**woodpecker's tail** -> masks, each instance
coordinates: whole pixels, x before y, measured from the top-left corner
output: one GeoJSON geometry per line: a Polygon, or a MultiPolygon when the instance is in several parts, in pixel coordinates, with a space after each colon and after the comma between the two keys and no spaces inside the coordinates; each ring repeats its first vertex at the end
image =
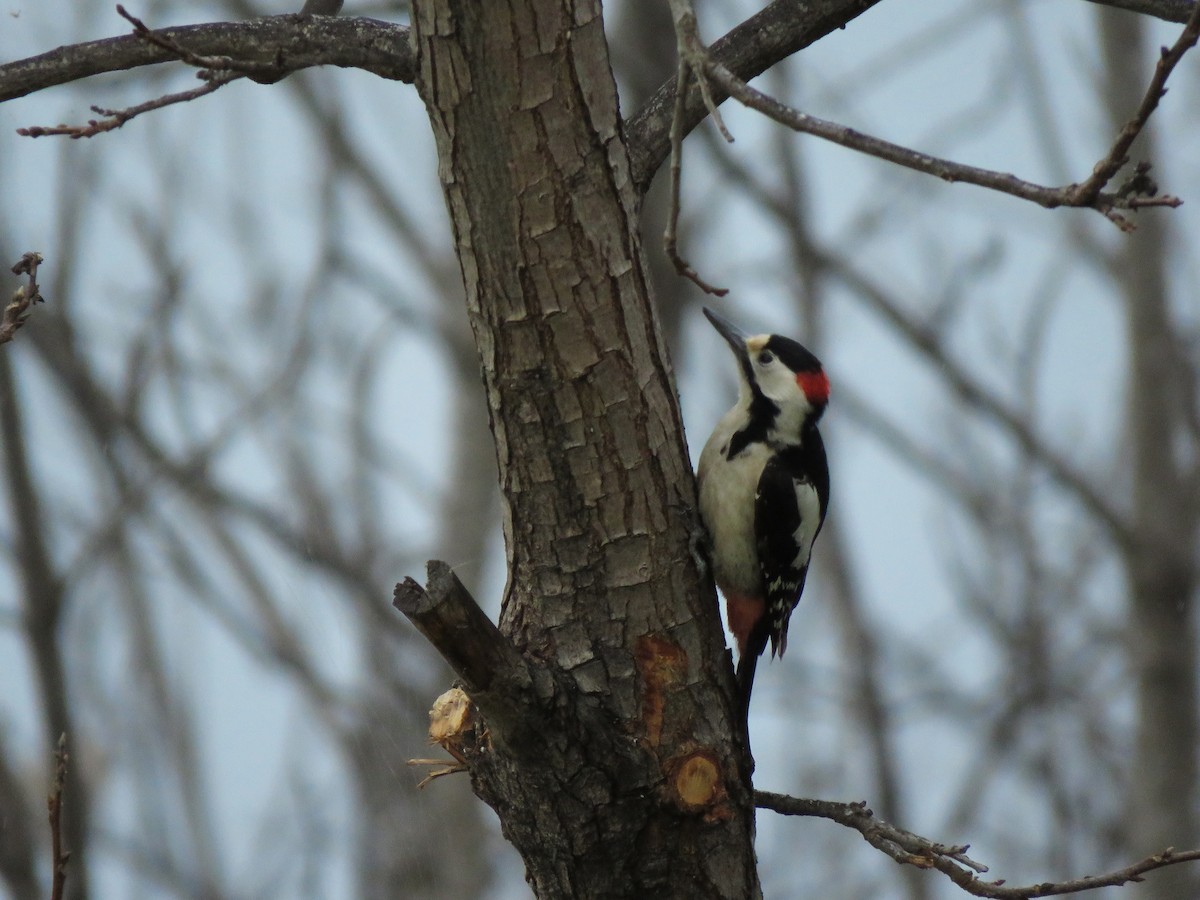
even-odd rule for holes
{"type": "Polygon", "coordinates": [[[766,617],[761,617],[744,643],[739,642],[739,656],[736,674],[743,722],[747,722],[751,694],[758,660],[763,653],[771,634],[769,623],[766,617]]]}
{"type": "Polygon", "coordinates": [[[746,768],[743,774],[746,779],[750,778],[754,769],[754,763],[748,721],[749,706],[754,677],[759,657],[758,653],[743,653],[739,658],[736,671],[737,693],[739,707],[737,724],[741,729],[741,736],[744,743],[745,753],[743,758],[746,768]]]}
{"type": "Polygon", "coordinates": [[[762,617],[751,632],[746,643],[739,642],[739,654],[736,677],[740,707],[740,716],[747,754],[750,761],[750,769],[753,770],[753,760],[750,741],[748,720],[750,701],[757,664],[764,651],[770,635],[769,623],[766,617],[762,617]]]}
{"type": "Polygon", "coordinates": [[[741,720],[744,724],[748,722],[749,706],[755,673],[759,657],[758,653],[744,652],[739,659],[736,672],[741,720]]]}

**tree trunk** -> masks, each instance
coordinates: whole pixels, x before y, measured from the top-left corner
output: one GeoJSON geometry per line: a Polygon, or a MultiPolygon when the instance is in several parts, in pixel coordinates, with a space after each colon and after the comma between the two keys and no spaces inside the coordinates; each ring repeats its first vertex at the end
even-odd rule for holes
{"type": "MultiPolygon", "coordinates": [[[[630,178],[599,2],[421,0],[412,9],[420,91],[430,113],[483,376],[497,452],[509,568],[499,635],[464,680],[487,725],[470,765],[475,792],[496,810],[538,896],[623,896],[752,897],[758,894],[747,758],[737,738],[731,675],[711,586],[688,551],[696,530],[694,486],[666,352],[651,306],[638,234],[638,199],[630,178]]],[[[448,630],[438,649],[468,657],[473,652],[448,630]]]]}
{"type": "MultiPolygon", "coordinates": [[[[1166,266],[1167,232],[1163,216],[1138,216],[1137,229],[1113,254],[1109,264],[1124,297],[1130,354],[1126,425],[1129,444],[1135,544],[1125,550],[1130,597],[1131,664],[1137,680],[1137,723],[1130,803],[1130,850],[1137,854],[1200,844],[1195,808],[1198,741],[1195,626],[1196,571],[1192,559],[1197,530],[1195,470],[1190,463],[1179,460],[1177,449],[1190,444],[1187,380],[1192,378],[1173,318],[1166,266]]],[[[1101,33],[1106,65],[1106,88],[1114,133],[1139,103],[1144,75],[1152,66],[1144,50],[1145,38],[1140,19],[1110,10],[1101,12],[1101,33]]],[[[1150,875],[1145,884],[1130,891],[1134,896],[1166,900],[1197,896],[1192,868],[1178,866],[1150,875]]],[[[1153,120],[1134,146],[1133,159],[1156,159],[1153,120]]]]}

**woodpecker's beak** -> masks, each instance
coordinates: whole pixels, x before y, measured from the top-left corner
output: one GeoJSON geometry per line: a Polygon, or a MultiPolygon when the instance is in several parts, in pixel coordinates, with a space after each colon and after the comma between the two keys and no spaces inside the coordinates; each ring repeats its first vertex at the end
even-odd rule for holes
{"type": "Polygon", "coordinates": [[[748,358],[747,349],[747,343],[748,335],[742,331],[729,321],[706,307],[702,309],[705,315],[720,334],[730,345],[740,362],[748,358]]]}

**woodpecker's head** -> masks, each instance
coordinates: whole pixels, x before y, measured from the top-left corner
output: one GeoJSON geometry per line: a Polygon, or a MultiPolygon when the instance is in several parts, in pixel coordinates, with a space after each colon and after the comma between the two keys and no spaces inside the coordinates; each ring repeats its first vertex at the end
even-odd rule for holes
{"type": "Polygon", "coordinates": [[[778,335],[747,335],[727,320],[705,307],[705,315],[731,347],[738,361],[741,389],[741,405],[748,406],[750,417],[770,419],[768,430],[796,434],[804,425],[816,423],[827,405],[830,390],[828,379],[819,360],[797,341],[778,335]]]}

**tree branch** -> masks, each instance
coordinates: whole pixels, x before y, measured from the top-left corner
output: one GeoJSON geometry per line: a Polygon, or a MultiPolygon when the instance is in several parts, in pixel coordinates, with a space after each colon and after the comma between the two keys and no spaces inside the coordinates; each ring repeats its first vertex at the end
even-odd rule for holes
{"type": "Polygon", "coordinates": [[[680,209],[683,127],[689,80],[695,78],[706,108],[723,137],[730,142],[734,140],[725,127],[710,92],[709,83],[703,68],[707,53],[698,36],[696,18],[690,0],[670,0],[675,31],[678,60],[676,80],[676,94],[670,129],[670,197],[668,219],[664,235],[664,249],[678,274],[688,278],[704,291],[715,296],[724,296],[729,290],[707,283],[679,253],[677,232],[680,209]]]}
{"type": "Polygon", "coordinates": [[[395,587],[393,605],[408,618],[463,680],[469,693],[494,690],[497,679],[525,666],[524,660],[479,607],[469,592],[446,563],[432,559],[427,565],[428,586],[424,589],[411,577],[395,587]]]}
{"type": "Polygon", "coordinates": [[[281,59],[269,63],[236,60],[229,56],[206,56],[198,54],[169,37],[150,28],[140,19],[128,12],[122,4],[116,4],[116,10],[119,15],[132,25],[136,36],[150,44],[160,47],[180,60],[198,68],[211,71],[239,71],[271,76],[272,80],[277,80],[284,71],[281,59]]]}
{"type": "MultiPolygon", "coordinates": [[[[771,4],[733,29],[710,47],[710,56],[747,81],[777,63],[847,24],[881,0],[775,0],[771,4]]],[[[676,80],[674,76],[660,87],[646,104],[624,124],[634,182],[641,194],[670,154],[673,113],[677,95],[676,80]]],[[[683,135],[691,132],[707,115],[707,108],[699,92],[688,92],[680,122],[683,135]]],[[[713,100],[719,104],[728,96],[720,91],[713,91],[713,100]]]]}
{"type": "Polygon", "coordinates": [[[61,900],[64,896],[66,877],[66,869],[70,856],[70,851],[64,849],[63,845],[61,824],[63,795],[66,779],[69,756],[66,747],[66,733],[60,735],[55,753],[56,765],[51,792],[47,798],[47,804],[52,846],[52,877],[51,900],[61,900]]]}
{"type": "MultiPolygon", "coordinates": [[[[271,65],[282,74],[318,65],[360,68],[387,79],[411,82],[414,76],[414,60],[407,27],[368,18],[316,16],[290,14],[234,23],[215,23],[158,29],[153,34],[200,57],[227,57],[245,64],[271,65]]],[[[0,65],[0,102],[27,95],[39,90],[101,74],[177,60],[178,53],[132,34],[85,43],[65,46],[34,57],[0,65]]]]}
{"type": "MultiPolygon", "coordinates": [[[[749,87],[746,82],[781,60],[840,28],[879,1],[865,0],[804,4],[794,0],[777,0],[711,45],[707,70],[716,84],[710,96],[718,104],[739,89],[737,99],[790,127],[952,182],[961,181],[1006,192],[1050,208],[1064,206],[1096,208],[1126,231],[1134,226],[1112,210],[1159,206],[1178,206],[1182,201],[1169,195],[1149,196],[1138,191],[1153,184],[1146,179],[1132,179],[1117,192],[1105,193],[1101,190],[1125,161],[1125,153],[1161,97],[1167,76],[1185,52],[1195,44],[1200,3],[1190,0],[1091,0],[1100,3],[1188,25],[1173,48],[1165,52],[1140,108],[1086,182],[1053,189],[1019,179],[1012,175],[938,159],[798,112],[749,87]]],[[[642,192],[671,152],[673,128],[686,135],[708,115],[704,96],[688,94],[682,116],[673,115],[677,92],[676,79],[669,80],[625,125],[634,180],[642,192]]]]}
{"type": "Polygon", "coordinates": [[[1198,0],[1090,0],[1090,2],[1155,17],[1163,20],[1182,24],[1186,22],[1196,9],[1198,0]]]}
{"type": "Polygon", "coordinates": [[[1089,203],[1100,196],[1102,190],[1128,160],[1128,151],[1166,92],[1166,81],[1180,60],[1200,40],[1200,3],[1194,5],[1186,26],[1171,48],[1162,48],[1154,73],[1133,118],[1123,126],[1107,156],[1097,164],[1091,177],[1076,187],[1075,196],[1081,203],[1089,203]]]}
{"type": "Polygon", "coordinates": [[[176,104],[190,101],[215,92],[235,80],[245,76],[239,72],[213,72],[205,70],[198,73],[199,77],[209,76],[201,86],[181,92],[167,94],[133,106],[121,109],[109,109],[93,105],[90,110],[105,118],[88,120],[87,125],[30,126],[16,129],[18,135],[34,138],[46,136],[66,135],[73,139],[88,138],[120,128],[127,122],[142,114],[176,104]]]}
{"type": "Polygon", "coordinates": [[[43,262],[43,257],[37,252],[27,252],[10,268],[14,275],[26,275],[28,279],[27,284],[17,288],[10,301],[4,308],[0,318],[0,345],[13,340],[15,333],[27,321],[29,308],[34,304],[43,300],[36,278],[38,266],[43,262]]]}
{"type": "Polygon", "coordinates": [[[432,559],[427,565],[428,586],[424,589],[411,577],[396,585],[393,604],[433,646],[463,681],[466,691],[482,712],[493,735],[510,744],[528,739],[537,718],[529,714],[532,705],[534,672],[525,659],[482,611],[472,596],[446,563],[432,559]]]}
{"type": "Polygon", "coordinates": [[[1105,874],[1060,882],[1043,882],[1028,886],[1006,887],[1003,880],[981,881],[976,875],[988,872],[988,867],[966,856],[969,845],[949,845],[938,843],[878,819],[864,803],[846,803],[799,798],[763,791],[755,791],[755,806],[785,815],[826,818],[859,832],[866,841],[897,862],[925,869],[936,868],[969,894],[994,900],[1021,900],[1076,893],[1141,881],[1145,873],[1176,864],[1200,860],[1200,849],[1177,853],[1170,848],[1119,870],[1105,874]]]}
{"type": "Polygon", "coordinates": [[[1200,38],[1200,4],[1195,5],[1184,29],[1171,49],[1164,48],[1148,87],[1133,118],[1124,125],[1107,154],[1095,165],[1092,175],[1082,183],[1053,188],[1028,182],[1011,175],[934,157],[804,113],[789,106],[752,87],[710,54],[704,70],[728,96],[788,127],[951,182],[965,182],[1007,193],[1052,209],[1061,206],[1096,209],[1127,232],[1136,226],[1114,211],[1153,206],[1177,207],[1182,201],[1172,196],[1158,194],[1156,183],[1147,176],[1148,165],[1141,166],[1113,193],[1102,190],[1128,161],[1128,151],[1165,93],[1165,83],[1177,64],[1200,38]]]}

